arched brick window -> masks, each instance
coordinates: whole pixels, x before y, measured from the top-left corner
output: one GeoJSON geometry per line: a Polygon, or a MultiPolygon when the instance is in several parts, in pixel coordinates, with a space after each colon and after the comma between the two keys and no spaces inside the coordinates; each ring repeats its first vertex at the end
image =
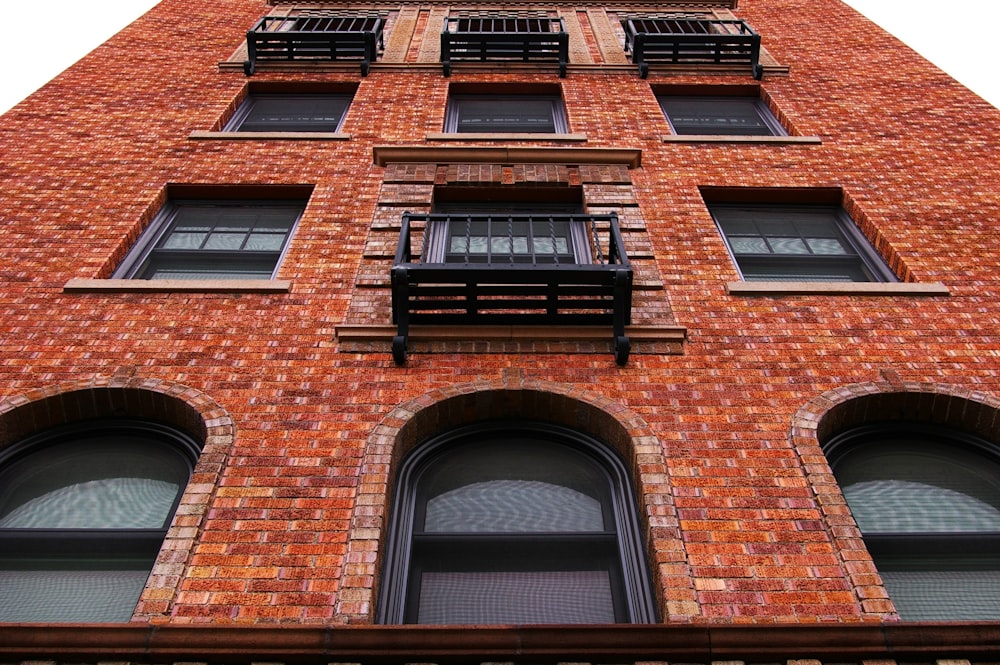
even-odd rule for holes
{"type": "Polygon", "coordinates": [[[42,431],[0,451],[0,621],[89,622],[125,622],[131,618],[201,449],[200,444],[180,430],[150,421],[127,419],[98,419],[42,431]]]}
{"type": "Polygon", "coordinates": [[[985,439],[953,428],[910,422],[888,422],[849,428],[830,438],[823,448],[897,612],[905,620],[990,620],[1000,617],[1000,450],[985,439]]]}
{"type": "Polygon", "coordinates": [[[639,623],[655,621],[655,610],[638,525],[630,479],[620,459],[598,440],[564,427],[520,422],[492,422],[460,428],[434,437],[415,449],[401,465],[391,522],[379,615],[383,623],[469,624],[534,623],[639,623]]]}

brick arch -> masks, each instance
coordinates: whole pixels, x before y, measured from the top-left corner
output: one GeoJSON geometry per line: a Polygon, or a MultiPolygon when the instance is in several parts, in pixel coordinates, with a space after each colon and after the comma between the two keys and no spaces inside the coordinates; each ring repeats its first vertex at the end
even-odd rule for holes
{"type": "Polygon", "coordinates": [[[173,426],[193,436],[202,446],[202,450],[176,511],[171,525],[133,615],[133,622],[169,616],[185,567],[190,559],[212,490],[218,483],[222,467],[235,439],[234,421],[224,408],[202,392],[174,381],[132,378],[100,378],[63,383],[0,399],[0,449],[47,428],[93,419],[123,417],[152,420],[173,426]]]}
{"type": "Polygon", "coordinates": [[[822,449],[822,443],[835,433],[867,423],[894,421],[903,421],[943,425],[978,435],[988,440],[1000,443],[1000,399],[986,393],[947,385],[901,381],[891,372],[885,381],[853,384],[826,392],[803,406],[794,416],[790,435],[793,446],[801,455],[808,480],[862,608],[866,619],[898,619],[852,515],[822,449]]]}
{"type": "Polygon", "coordinates": [[[345,582],[338,594],[336,614],[350,623],[370,623],[374,616],[374,605],[391,496],[391,483],[400,460],[416,445],[443,431],[491,419],[517,418],[559,424],[590,435],[607,444],[621,456],[632,475],[640,509],[639,515],[647,545],[654,588],[660,590],[659,606],[664,619],[686,621],[696,617],[698,610],[672,499],[663,447],[646,423],[636,414],[613,400],[563,384],[518,379],[465,384],[432,391],[394,408],[373,431],[365,446],[360,482],[350,526],[345,582]]]}

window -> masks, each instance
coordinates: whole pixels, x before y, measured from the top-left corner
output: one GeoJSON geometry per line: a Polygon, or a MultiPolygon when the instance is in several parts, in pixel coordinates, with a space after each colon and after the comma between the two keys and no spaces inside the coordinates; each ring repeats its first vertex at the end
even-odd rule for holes
{"type": "Polygon", "coordinates": [[[297,94],[251,93],[239,108],[234,116],[226,126],[224,131],[241,132],[336,132],[339,128],[351,99],[349,94],[297,94]]]}
{"type": "Polygon", "coordinates": [[[476,205],[464,204],[438,205],[436,219],[432,218],[429,228],[427,262],[452,263],[521,263],[544,264],[591,263],[587,241],[585,216],[579,213],[579,206],[571,204],[508,203],[502,206],[491,204],[476,205]]]}
{"type": "Polygon", "coordinates": [[[726,97],[667,96],[661,94],[659,101],[662,109],[674,133],[681,135],[783,136],[787,134],[773,115],[760,99],[734,96],[726,97]]]}
{"type": "Polygon", "coordinates": [[[401,469],[379,615],[383,623],[458,624],[655,622],[655,618],[628,476],[621,462],[597,441],[563,428],[496,423],[453,431],[428,442],[408,458],[401,469]]]}
{"type": "Polygon", "coordinates": [[[179,431],[148,422],[125,420],[103,420],[73,427],[61,428],[28,438],[0,453],[0,621],[119,622],[130,620],[200,450],[196,442],[179,431]]]}
{"type": "Polygon", "coordinates": [[[567,133],[567,126],[562,101],[555,95],[490,95],[486,94],[468,95],[450,96],[444,131],[454,133],[567,133]]]}
{"type": "Polygon", "coordinates": [[[1000,618],[1000,460],[995,446],[982,439],[956,430],[925,424],[893,424],[857,427],[833,437],[825,447],[835,475],[896,609],[904,620],[995,620],[1000,618]]]}
{"type": "Polygon", "coordinates": [[[748,281],[800,281],[873,282],[896,281],[895,277],[874,251],[851,219],[841,208],[833,206],[801,206],[712,204],[710,208],[744,279],[748,281]]]}
{"type": "Polygon", "coordinates": [[[290,236],[304,208],[304,203],[288,201],[217,201],[178,200],[170,202],[158,216],[116,273],[116,277],[146,279],[271,279],[290,236]]]}

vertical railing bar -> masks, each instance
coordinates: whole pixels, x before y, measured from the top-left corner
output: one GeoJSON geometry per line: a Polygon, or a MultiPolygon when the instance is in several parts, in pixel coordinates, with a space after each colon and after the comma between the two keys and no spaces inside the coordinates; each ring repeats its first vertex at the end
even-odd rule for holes
{"type": "Polygon", "coordinates": [[[508,253],[508,264],[513,265],[515,262],[515,250],[513,232],[514,234],[514,220],[512,212],[507,214],[507,238],[509,250],[508,253]]]}
{"type": "MultiPolygon", "coordinates": [[[[472,221],[470,215],[465,215],[465,225],[464,240],[463,259],[465,264],[469,266],[470,262],[472,236],[472,221]]],[[[487,225],[487,236],[489,228],[487,225]]]]}

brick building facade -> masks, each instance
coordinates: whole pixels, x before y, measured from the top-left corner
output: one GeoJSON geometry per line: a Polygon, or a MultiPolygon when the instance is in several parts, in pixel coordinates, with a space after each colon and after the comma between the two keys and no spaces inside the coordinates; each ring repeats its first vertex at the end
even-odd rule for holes
{"type": "Polygon", "coordinates": [[[720,0],[695,3],[408,4],[163,0],[158,6],[0,119],[3,316],[0,480],[0,660],[77,662],[705,662],[998,660],[1000,563],[1000,287],[1000,113],[837,0],[720,0]],[[149,503],[150,522],[122,517],[149,503]],[[547,508],[559,494],[573,517],[547,508]]]}

